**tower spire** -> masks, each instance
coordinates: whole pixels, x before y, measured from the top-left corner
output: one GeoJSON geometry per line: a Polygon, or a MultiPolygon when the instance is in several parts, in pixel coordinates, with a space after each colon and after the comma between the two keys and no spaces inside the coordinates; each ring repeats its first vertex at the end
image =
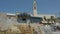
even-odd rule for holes
{"type": "Polygon", "coordinates": [[[33,5],[33,15],[36,16],[37,14],[37,5],[36,0],[34,0],[33,5]]]}

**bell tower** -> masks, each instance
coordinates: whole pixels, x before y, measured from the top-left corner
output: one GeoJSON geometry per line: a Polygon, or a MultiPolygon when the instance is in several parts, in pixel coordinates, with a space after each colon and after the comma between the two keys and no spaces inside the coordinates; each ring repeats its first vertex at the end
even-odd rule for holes
{"type": "Polygon", "coordinates": [[[37,4],[36,0],[34,0],[33,5],[33,15],[36,16],[37,14],[37,4]]]}

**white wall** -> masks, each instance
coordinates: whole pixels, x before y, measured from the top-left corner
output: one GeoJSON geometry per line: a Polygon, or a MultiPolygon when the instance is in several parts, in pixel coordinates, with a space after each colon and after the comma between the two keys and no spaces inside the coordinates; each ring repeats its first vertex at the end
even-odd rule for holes
{"type": "Polygon", "coordinates": [[[51,16],[54,16],[56,19],[56,16],[52,14],[38,14],[37,17],[42,17],[43,19],[45,15],[47,19],[51,18],[51,16]]]}

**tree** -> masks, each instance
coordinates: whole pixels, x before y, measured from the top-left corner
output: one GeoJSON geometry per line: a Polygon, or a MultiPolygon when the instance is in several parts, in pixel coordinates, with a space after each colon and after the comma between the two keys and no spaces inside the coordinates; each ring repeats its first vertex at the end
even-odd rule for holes
{"type": "Polygon", "coordinates": [[[51,23],[53,23],[55,19],[54,16],[50,16],[52,17],[50,19],[51,23]]]}
{"type": "Polygon", "coordinates": [[[50,19],[47,19],[48,24],[50,21],[50,19]]]}
{"type": "Polygon", "coordinates": [[[47,20],[45,15],[44,18],[45,22],[47,20]]]}

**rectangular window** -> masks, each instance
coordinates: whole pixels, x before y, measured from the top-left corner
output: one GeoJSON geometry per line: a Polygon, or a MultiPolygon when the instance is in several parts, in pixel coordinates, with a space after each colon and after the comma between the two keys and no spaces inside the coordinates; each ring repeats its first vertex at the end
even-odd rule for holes
{"type": "Polygon", "coordinates": [[[31,23],[40,23],[42,20],[42,18],[34,17],[31,18],[31,23]]]}

